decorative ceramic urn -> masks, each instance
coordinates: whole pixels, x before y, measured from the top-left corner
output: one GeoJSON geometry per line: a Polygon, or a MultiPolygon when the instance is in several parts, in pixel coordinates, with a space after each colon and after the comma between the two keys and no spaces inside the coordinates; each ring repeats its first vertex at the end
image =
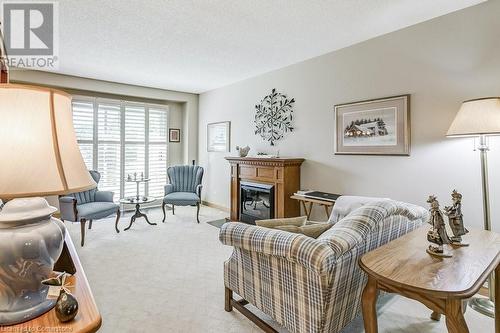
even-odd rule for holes
{"type": "Polygon", "coordinates": [[[48,205],[47,201],[42,198],[28,198],[24,199],[14,199],[6,203],[0,213],[0,325],[9,325],[27,321],[40,315],[53,308],[57,300],[47,298],[48,286],[40,284],[42,280],[47,279],[52,272],[54,264],[60,256],[63,246],[65,231],[65,226],[61,221],[51,216],[57,209],[48,205]]]}

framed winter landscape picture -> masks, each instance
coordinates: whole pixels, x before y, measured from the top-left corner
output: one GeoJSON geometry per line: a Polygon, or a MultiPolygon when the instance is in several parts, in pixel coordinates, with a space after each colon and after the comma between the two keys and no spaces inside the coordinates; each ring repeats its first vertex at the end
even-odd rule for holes
{"type": "Polygon", "coordinates": [[[207,125],[207,152],[230,152],[230,124],[229,120],[224,122],[211,123],[207,125]]]}
{"type": "Polygon", "coordinates": [[[335,154],[374,155],[410,155],[410,95],[397,96],[365,101],[335,105],[336,137],[336,147],[335,154]]]}

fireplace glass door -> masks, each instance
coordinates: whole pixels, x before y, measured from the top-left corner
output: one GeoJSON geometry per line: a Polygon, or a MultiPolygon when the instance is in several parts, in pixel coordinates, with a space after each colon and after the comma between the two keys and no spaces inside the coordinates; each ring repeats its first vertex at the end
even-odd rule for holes
{"type": "Polygon", "coordinates": [[[255,224],[255,220],[267,219],[274,218],[274,185],[246,182],[240,182],[240,221],[255,224]]]}

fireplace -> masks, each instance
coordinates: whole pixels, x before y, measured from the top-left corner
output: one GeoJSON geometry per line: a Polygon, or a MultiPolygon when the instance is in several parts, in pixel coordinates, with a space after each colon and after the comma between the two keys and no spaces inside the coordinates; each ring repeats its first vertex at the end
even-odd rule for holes
{"type": "Polygon", "coordinates": [[[240,221],[252,224],[257,220],[274,218],[274,213],[275,209],[274,204],[274,185],[241,181],[240,184],[240,221]]]}

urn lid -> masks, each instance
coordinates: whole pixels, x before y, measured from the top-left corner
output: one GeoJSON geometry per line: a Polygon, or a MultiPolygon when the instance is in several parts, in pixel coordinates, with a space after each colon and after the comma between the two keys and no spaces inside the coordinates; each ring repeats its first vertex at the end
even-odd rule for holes
{"type": "Polygon", "coordinates": [[[57,211],[57,208],[50,206],[44,198],[37,197],[35,198],[21,198],[8,201],[4,206],[0,212],[0,228],[20,222],[26,222],[32,220],[39,220],[45,217],[49,217],[53,213],[57,211]]]}

